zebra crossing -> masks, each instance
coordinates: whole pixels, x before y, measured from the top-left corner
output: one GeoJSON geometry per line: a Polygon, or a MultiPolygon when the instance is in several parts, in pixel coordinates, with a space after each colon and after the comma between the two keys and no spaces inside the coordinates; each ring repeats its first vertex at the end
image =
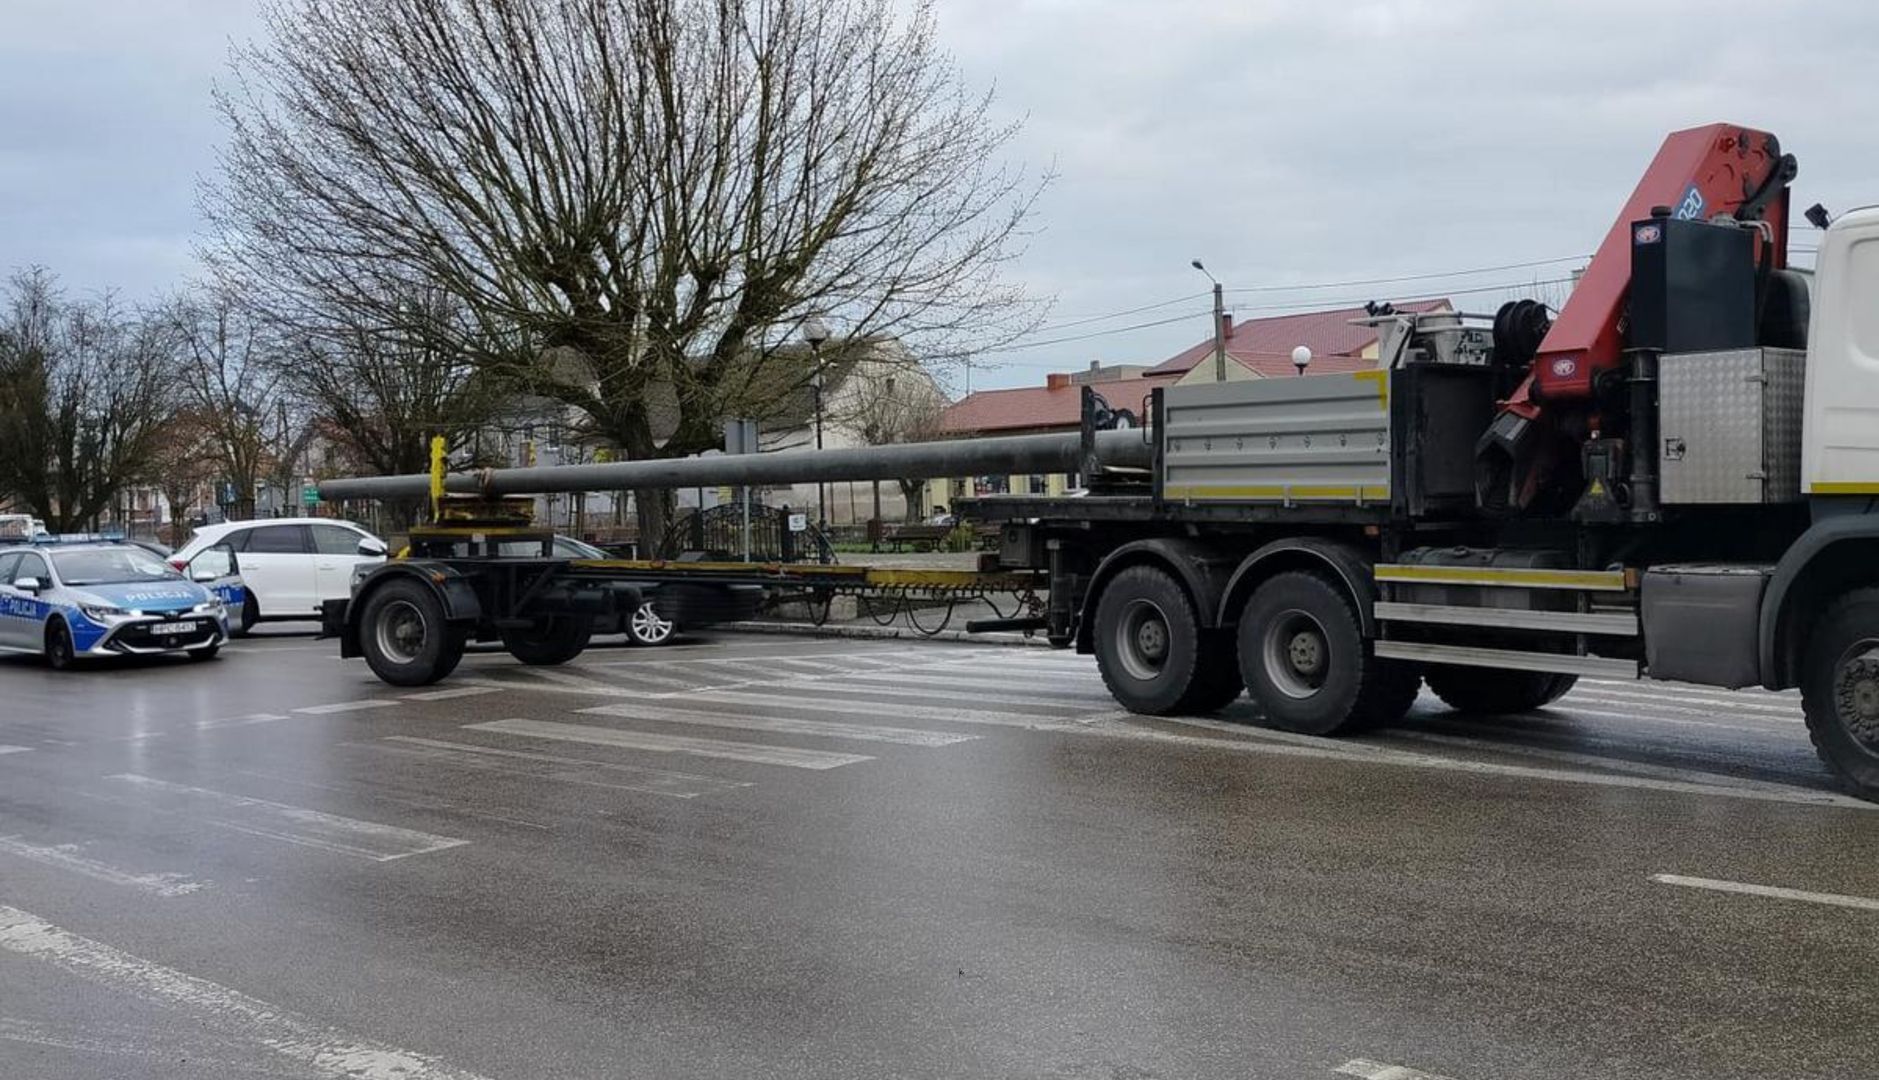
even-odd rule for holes
{"type": "MultiPolygon", "coordinates": [[[[342,727],[366,761],[400,760],[430,771],[436,791],[489,778],[589,792],[587,807],[627,813],[643,797],[729,804],[776,784],[969,750],[989,738],[1024,732],[1092,734],[1236,753],[1263,753],[1420,768],[1441,768],[1837,805],[1806,741],[1798,695],[1587,679],[1549,709],[1513,718],[1460,718],[1426,693],[1405,722],[1362,737],[1331,740],[1266,730],[1244,698],[1216,718],[1151,719],[1117,711],[1089,657],[1030,649],[916,646],[806,655],[698,655],[586,661],[557,669],[475,657],[447,687],[326,702],[284,703],[274,712],[187,721],[188,733],[265,740],[289,725],[342,727]]],[[[449,813],[449,802],[399,800],[367,773],[354,782],[383,813],[340,814],[263,797],[233,781],[186,782],[151,765],[103,775],[97,798],[162,817],[367,862],[440,857],[474,842],[471,819],[457,836],[386,821],[413,807],[449,813]]],[[[96,851],[99,836],[0,834],[0,861],[30,862],[169,900],[201,892],[205,882],[167,867],[116,864],[96,851]]]]}

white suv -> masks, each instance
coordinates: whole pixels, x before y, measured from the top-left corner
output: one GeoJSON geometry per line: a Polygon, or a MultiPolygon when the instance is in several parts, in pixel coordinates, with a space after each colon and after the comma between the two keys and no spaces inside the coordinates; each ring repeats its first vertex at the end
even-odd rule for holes
{"type": "Polygon", "coordinates": [[[384,542],[356,524],[326,519],[286,518],[223,523],[198,528],[188,542],[170,557],[172,565],[186,565],[201,549],[224,543],[237,552],[240,574],[249,596],[237,632],[244,632],[258,621],[318,620],[323,600],[348,598],[356,565],[382,563],[388,550],[384,542]]]}

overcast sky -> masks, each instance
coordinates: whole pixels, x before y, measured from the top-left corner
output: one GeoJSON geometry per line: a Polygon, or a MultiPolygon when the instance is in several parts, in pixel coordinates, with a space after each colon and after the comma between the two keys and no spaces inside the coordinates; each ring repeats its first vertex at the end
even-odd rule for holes
{"type": "MultiPolygon", "coordinates": [[[[1287,286],[1426,274],[1572,257],[1592,251],[1667,131],[1717,120],[1771,129],[1801,161],[1796,209],[1819,200],[1836,210],[1879,200],[1879,5],[1866,0],[1628,0],[1374,0],[940,0],[942,35],[973,83],[997,86],[1001,111],[1026,121],[1013,158],[1059,175],[1039,209],[1039,233],[1015,273],[1057,304],[1038,341],[1102,334],[988,357],[973,387],[1040,383],[1047,372],[1102,362],[1155,362],[1208,335],[1206,280],[1187,264],[1197,256],[1233,290],[1228,300],[1242,319],[1308,304],[1453,293],[1463,308],[1492,308],[1515,286],[1564,276],[1572,262],[1385,285],[1278,291],[1287,286]],[[1085,320],[1178,300],[1118,319],[1085,320]]],[[[208,97],[231,42],[257,32],[252,0],[0,0],[0,270],[43,263],[76,292],[116,288],[129,300],[153,299],[191,274],[196,178],[213,170],[220,131],[208,97]]]]}

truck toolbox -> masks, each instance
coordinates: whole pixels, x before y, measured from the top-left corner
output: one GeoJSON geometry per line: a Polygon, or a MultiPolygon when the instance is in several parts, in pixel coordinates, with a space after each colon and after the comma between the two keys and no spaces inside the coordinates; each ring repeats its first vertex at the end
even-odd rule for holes
{"type": "Polygon", "coordinates": [[[1757,636],[1762,596],[1773,567],[1737,564],[1692,564],[1654,567],[1643,575],[1641,605],[1646,637],[1646,658],[1650,677],[1734,688],[1760,683],[1757,636]]]}
{"type": "Polygon", "coordinates": [[[1800,500],[1804,353],[1782,349],[1740,349],[1717,352],[1666,354],[1659,361],[1661,499],[1666,504],[1756,504],[1800,500]]]}

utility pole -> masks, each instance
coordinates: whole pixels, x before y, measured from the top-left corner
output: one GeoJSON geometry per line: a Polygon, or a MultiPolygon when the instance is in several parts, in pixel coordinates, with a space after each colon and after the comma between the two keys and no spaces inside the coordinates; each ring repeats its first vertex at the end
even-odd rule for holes
{"type": "Polygon", "coordinates": [[[1226,338],[1224,314],[1223,286],[1205,267],[1201,260],[1195,258],[1190,264],[1196,269],[1207,275],[1212,282],[1215,374],[1216,382],[1223,382],[1227,380],[1226,354],[1226,338]]]}

